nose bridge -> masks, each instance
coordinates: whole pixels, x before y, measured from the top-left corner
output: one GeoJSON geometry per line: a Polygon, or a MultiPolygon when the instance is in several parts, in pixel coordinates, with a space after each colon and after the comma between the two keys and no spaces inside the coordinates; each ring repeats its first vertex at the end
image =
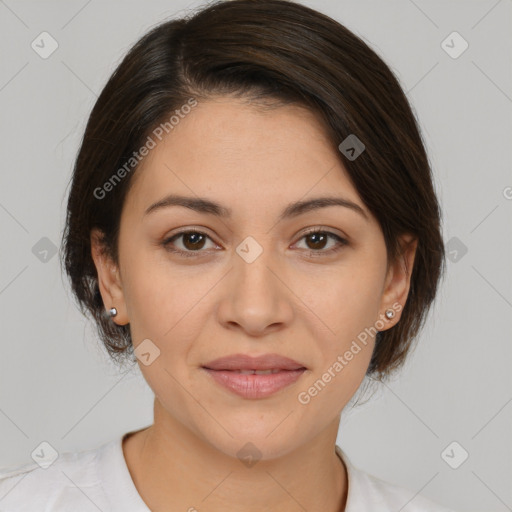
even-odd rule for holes
{"type": "Polygon", "coordinates": [[[268,326],[275,324],[281,324],[289,320],[291,313],[291,308],[286,296],[286,288],[275,275],[279,273],[277,259],[271,243],[271,237],[260,235],[261,244],[255,236],[248,236],[234,249],[232,273],[229,283],[229,289],[224,296],[223,306],[220,310],[223,321],[231,324],[235,323],[249,332],[256,333],[264,331],[268,326]]]}
{"type": "Polygon", "coordinates": [[[276,266],[276,262],[274,256],[274,251],[271,245],[271,237],[268,237],[258,236],[259,242],[256,237],[248,236],[235,248],[236,256],[234,259],[234,269],[236,274],[235,281],[235,287],[240,288],[243,293],[252,290],[252,295],[267,294],[271,297],[275,297],[278,292],[275,285],[275,275],[268,269],[276,266]]]}

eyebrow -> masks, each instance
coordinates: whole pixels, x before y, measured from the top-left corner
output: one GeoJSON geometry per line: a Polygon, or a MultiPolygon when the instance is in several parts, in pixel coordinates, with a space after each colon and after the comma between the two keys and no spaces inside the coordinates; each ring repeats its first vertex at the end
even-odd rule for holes
{"type": "MultiPolygon", "coordinates": [[[[231,218],[232,210],[223,206],[218,203],[205,198],[184,196],[171,194],[151,205],[146,209],[144,215],[146,215],[161,209],[173,206],[181,206],[195,211],[201,213],[209,214],[223,218],[231,218]]],[[[339,197],[321,197],[292,203],[285,208],[279,217],[279,221],[286,219],[293,218],[305,213],[322,208],[333,206],[339,206],[347,208],[361,215],[367,220],[369,220],[368,216],[362,207],[355,203],[347,199],[339,197]]]]}

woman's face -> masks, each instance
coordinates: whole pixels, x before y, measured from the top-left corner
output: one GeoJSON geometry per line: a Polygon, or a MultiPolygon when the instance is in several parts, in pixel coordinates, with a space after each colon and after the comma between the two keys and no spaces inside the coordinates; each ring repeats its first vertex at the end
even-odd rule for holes
{"type": "Polygon", "coordinates": [[[210,445],[233,457],[248,441],[255,445],[262,459],[282,456],[327,430],[335,439],[340,412],[356,391],[367,370],[374,345],[375,330],[385,330],[398,322],[410,283],[398,267],[387,270],[386,248],[379,224],[363,204],[316,118],[305,109],[289,106],[263,112],[229,97],[199,103],[144,159],[122,210],[119,244],[119,273],[95,259],[100,275],[100,287],[106,307],[117,307],[116,324],[129,324],[142,373],[155,394],[167,426],[184,427],[210,445]],[[260,356],[272,354],[289,358],[297,364],[288,367],[278,359],[263,360],[262,367],[280,370],[274,374],[243,374],[235,371],[242,366],[239,359],[206,369],[214,360],[234,355],[260,356]],[[337,204],[307,203],[323,198],[343,200],[356,206],[349,207],[337,204]],[[190,207],[166,201],[171,194],[189,199],[190,207]],[[396,315],[391,322],[384,317],[385,309],[395,309],[396,315]],[[191,204],[203,198],[202,208],[191,204]]]}

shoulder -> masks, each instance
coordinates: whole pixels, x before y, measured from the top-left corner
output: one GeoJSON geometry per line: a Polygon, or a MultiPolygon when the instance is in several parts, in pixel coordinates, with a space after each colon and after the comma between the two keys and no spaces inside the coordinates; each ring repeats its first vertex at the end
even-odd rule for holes
{"type": "Polygon", "coordinates": [[[347,468],[349,485],[346,508],[345,512],[356,512],[359,510],[379,510],[379,512],[395,511],[399,510],[402,512],[455,512],[438,504],[412,491],[397,485],[389,483],[383,480],[365,472],[354,466],[346,455],[338,445],[335,449],[342,459],[347,468]]]}
{"type": "Polygon", "coordinates": [[[118,440],[114,440],[104,444],[98,448],[81,451],[61,453],[53,463],[46,466],[36,462],[9,468],[0,468],[0,510],[7,512],[23,512],[34,511],[43,512],[67,510],[81,511],[98,510],[97,505],[101,508],[102,500],[102,484],[98,469],[98,461],[118,440]]]}

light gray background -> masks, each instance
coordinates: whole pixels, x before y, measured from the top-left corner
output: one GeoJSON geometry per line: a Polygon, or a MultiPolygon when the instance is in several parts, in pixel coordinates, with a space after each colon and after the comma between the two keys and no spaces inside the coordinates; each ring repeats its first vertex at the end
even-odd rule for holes
{"type": "MultiPolygon", "coordinates": [[[[512,184],[511,165],[511,1],[310,0],[305,3],[337,19],[366,40],[396,72],[418,114],[429,151],[444,216],[443,234],[450,250],[455,236],[468,250],[449,255],[447,276],[419,345],[398,379],[385,386],[366,404],[344,414],[338,442],[356,465],[390,482],[395,482],[460,511],[512,511],[512,457],[511,314],[512,310],[511,251],[512,184]],[[440,45],[451,32],[458,31],[470,46],[461,56],[453,60],[440,45]],[[440,454],[454,440],[470,455],[458,469],[450,468],[440,454]]],[[[93,448],[129,430],[152,423],[152,393],[138,371],[123,375],[108,361],[90,324],[77,312],[55,256],[34,255],[32,248],[45,236],[58,246],[63,222],[68,179],[88,115],[101,88],[129,47],[153,25],[203,3],[198,1],[0,1],[0,33],[1,55],[0,86],[2,160],[0,170],[0,311],[1,327],[0,388],[0,466],[31,462],[30,453],[44,440],[60,451],[93,448]],[[48,59],[42,59],[30,46],[42,31],[50,32],[60,46],[48,59]]],[[[461,448],[455,448],[451,459],[459,457],[461,448]]]]}

